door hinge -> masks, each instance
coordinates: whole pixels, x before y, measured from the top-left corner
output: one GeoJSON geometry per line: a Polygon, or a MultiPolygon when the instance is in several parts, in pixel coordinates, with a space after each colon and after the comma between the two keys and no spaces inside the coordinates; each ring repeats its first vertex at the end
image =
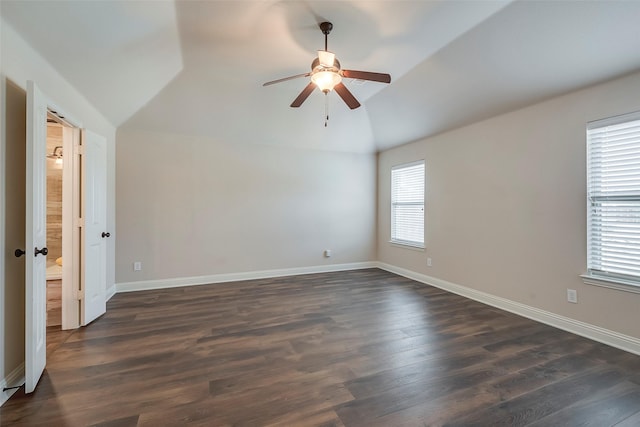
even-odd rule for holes
{"type": "Polygon", "coordinates": [[[77,300],[80,301],[84,299],[84,291],[82,290],[78,290],[76,296],[77,300]]]}
{"type": "Polygon", "coordinates": [[[78,145],[74,147],[74,154],[77,155],[84,155],[84,146],[80,145],[78,145]]]}
{"type": "Polygon", "coordinates": [[[82,218],[77,218],[75,221],[75,225],[73,225],[77,228],[81,228],[84,227],[84,219],[82,218]]]}

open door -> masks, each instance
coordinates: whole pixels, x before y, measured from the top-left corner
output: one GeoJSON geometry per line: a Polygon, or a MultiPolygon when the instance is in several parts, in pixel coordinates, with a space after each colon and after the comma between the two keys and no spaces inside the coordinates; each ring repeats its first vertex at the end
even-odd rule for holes
{"type": "MultiPolygon", "coordinates": [[[[80,301],[79,310],[75,310],[76,320],[69,318],[69,325],[86,325],[106,312],[106,289],[107,239],[112,235],[106,228],[107,196],[107,142],[104,137],[85,130],[79,138],[68,144],[66,152],[77,152],[69,170],[73,191],[71,228],[75,230],[71,236],[73,250],[65,253],[70,254],[74,267],[72,276],[79,277],[79,281],[71,280],[78,293],[73,295],[80,301]]],[[[25,393],[33,392],[46,366],[46,256],[48,252],[46,245],[46,135],[47,113],[51,103],[32,81],[27,81],[26,202],[25,237],[25,393]]]]}
{"type": "Polygon", "coordinates": [[[83,153],[82,160],[83,177],[82,181],[83,217],[84,221],[83,238],[82,286],[81,319],[82,325],[86,325],[106,312],[106,241],[112,235],[106,228],[106,207],[107,202],[106,189],[106,138],[84,129],[82,136],[83,153]]]}
{"type": "Polygon", "coordinates": [[[46,257],[47,253],[46,242],[46,129],[47,99],[38,88],[33,81],[27,81],[26,176],[26,208],[25,255],[26,259],[25,288],[25,392],[30,394],[34,390],[44,370],[46,363],[46,257]]]}

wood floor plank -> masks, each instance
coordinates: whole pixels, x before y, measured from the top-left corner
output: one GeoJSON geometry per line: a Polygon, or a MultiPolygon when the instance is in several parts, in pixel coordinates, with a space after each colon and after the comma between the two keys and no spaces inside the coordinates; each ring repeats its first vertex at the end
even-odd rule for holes
{"type": "Polygon", "coordinates": [[[624,376],[612,369],[600,369],[588,373],[569,377],[551,384],[485,409],[481,413],[471,414],[464,418],[446,423],[447,426],[523,426],[528,425],[557,412],[566,407],[575,404],[601,390],[607,390],[624,381],[624,376]]]}
{"type": "Polygon", "coordinates": [[[62,324],[62,280],[58,279],[54,280],[46,280],[46,291],[47,299],[46,303],[47,311],[47,322],[46,320],[47,327],[52,327],[54,326],[60,329],[62,324]]]}
{"type": "Polygon", "coordinates": [[[20,390],[0,408],[1,426],[97,426],[101,427],[158,426],[387,426],[588,425],[629,427],[640,425],[640,357],[553,328],[378,269],[367,269],[117,294],[109,301],[107,313],[88,327],[65,333],[51,330],[47,368],[34,394],[26,395],[20,390]]]}
{"type": "Polygon", "coordinates": [[[640,409],[639,411],[618,423],[615,424],[615,427],[635,427],[640,426],[640,409]]]}
{"type": "Polygon", "coordinates": [[[495,356],[485,351],[471,349],[461,354],[449,355],[443,355],[439,358],[434,358],[402,366],[393,367],[372,375],[358,377],[345,383],[348,388],[357,399],[363,399],[381,394],[417,382],[432,382],[444,376],[449,376],[458,371],[467,370],[471,366],[475,366],[479,364],[485,364],[495,356]]]}
{"type": "Polygon", "coordinates": [[[631,385],[624,383],[603,392],[597,393],[582,401],[549,415],[534,423],[530,424],[531,427],[554,426],[570,426],[599,427],[603,425],[607,425],[616,424],[620,421],[627,419],[632,415],[637,412],[640,407],[640,389],[635,385],[631,385]]]}

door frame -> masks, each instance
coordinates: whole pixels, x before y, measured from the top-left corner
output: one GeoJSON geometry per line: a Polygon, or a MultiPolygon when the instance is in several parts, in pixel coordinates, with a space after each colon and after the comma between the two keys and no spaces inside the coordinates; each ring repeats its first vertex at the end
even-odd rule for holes
{"type": "MultiPolygon", "coordinates": [[[[90,322],[83,320],[84,304],[86,305],[84,256],[86,242],[84,232],[85,226],[84,222],[85,184],[86,167],[84,158],[85,144],[84,138],[88,132],[93,133],[83,127],[82,123],[65,112],[47,98],[47,115],[62,125],[63,131],[62,234],[62,326],[62,330],[76,329],[90,322]]],[[[97,134],[93,134],[98,137],[104,138],[97,134]]],[[[104,295],[106,304],[106,293],[104,295]]]]}
{"type": "Polygon", "coordinates": [[[47,115],[63,126],[63,140],[62,221],[62,299],[61,303],[62,321],[62,330],[75,329],[80,327],[80,302],[81,242],[80,222],[81,202],[80,183],[81,179],[80,158],[80,151],[82,122],[78,120],[58,106],[45,94],[47,105],[47,115]]]}
{"type": "Polygon", "coordinates": [[[80,303],[79,296],[81,263],[80,252],[80,231],[79,227],[80,209],[80,178],[79,151],[81,128],[76,123],[67,119],[67,115],[62,119],[49,111],[62,126],[63,136],[62,225],[62,311],[62,323],[61,328],[65,330],[78,328],[80,324],[80,303]]]}

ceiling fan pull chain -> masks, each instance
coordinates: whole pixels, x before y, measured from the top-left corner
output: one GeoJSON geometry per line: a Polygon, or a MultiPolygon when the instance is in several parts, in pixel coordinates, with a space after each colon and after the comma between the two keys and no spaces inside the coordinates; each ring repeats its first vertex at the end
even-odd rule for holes
{"type": "Polygon", "coordinates": [[[328,125],[329,116],[328,111],[328,97],[326,92],[325,95],[325,121],[324,126],[327,127],[328,125]]]}

